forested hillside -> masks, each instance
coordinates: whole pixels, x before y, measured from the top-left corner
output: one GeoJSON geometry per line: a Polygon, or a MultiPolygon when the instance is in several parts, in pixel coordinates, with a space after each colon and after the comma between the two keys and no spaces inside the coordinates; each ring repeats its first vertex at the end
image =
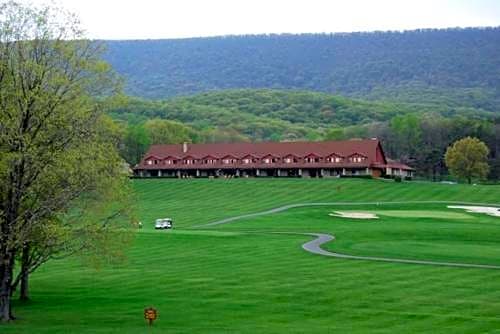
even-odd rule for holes
{"type": "Polygon", "coordinates": [[[107,59],[126,80],[126,93],[133,96],[110,110],[110,115],[124,123],[122,154],[132,164],[137,162],[150,144],[159,143],[204,142],[310,140],[341,139],[378,137],[382,140],[389,156],[406,162],[417,168],[420,175],[436,178],[446,174],[443,158],[446,148],[455,140],[468,136],[479,137],[490,149],[491,178],[498,179],[500,172],[500,28],[458,29],[336,34],[236,36],[171,40],[123,41],[108,42],[107,59]]]}
{"type": "Polygon", "coordinates": [[[248,89],[205,93],[188,97],[180,97],[163,100],[149,100],[130,98],[124,100],[109,111],[110,115],[124,124],[122,155],[132,164],[136,164],[151,144],[193,142],[210,142],[310,140],[365,138],[377,137],[381,139],[389,156],[406,162],[417,168],[420,174],[435,178],[446,173],[443,158],[446,148],[456,140],[468,136],[474,136],[484,141],[490,149],[490,158],[492,169],[491,178],[497,178],[500,174],[500,118],[494,113],[471,108],[455,109],[437,105],[432,107],[409,103],[369,102],[321,93],[298,91],[254,90],[248,89]]]}
{"type": "Polygon", "coordinates": [[[386,122],[396,116],[413,113],[450,116],[465,116],[480,119],[493,118],[494,113],[472,108],[448,108],[444,106],[427,106],[418,104],[362,101],[329,94],[301,91],[257,90],[246,89],[205,93],[187,97],[180,97],[163,100],[130,99],[119,107],[111,111],[115,117],[132,123],[155,118],[165,119],[178,121],[198,129],[216,128],[229,129],[252,140],[293,140],[319,137],[330,128],[369,124],[375,122],[386,122]]]}
{"type": "Polygon", "coordinates": [[[471,29],[424,30],[401,32],[388,32],[331,34],[238,36],[170,40],[122,41],[109,41],[106,58],[127,80],[127,92],[135,96],[160,99],[172,96],[224,89],[245,88],[269,88],[311,90],[364,98],[403,101],[428,105],[445,105],[449,108],[470,108],[497,111],[500,104],[500,28],[471,29]]]}
{"type": "Polygon", "coordinates": [[[113,116],[132,123],[136,120],[158,118],[178,121],[200,129],[212,128],[231,129],[252,140],[287,140],[302,139],[308,136],[313,136],[333,126],[346,126],[358,124],[365,124],[376,121],[385,121],[396,115],[410,112],[411,108],[388,103],[380,103],[360,101],[322,93],[272,90],[252,90],[246,89],[205,93],[187,97],[180,97],[163,100],[130,99],[126,104],[113,110],[113,116]]]}

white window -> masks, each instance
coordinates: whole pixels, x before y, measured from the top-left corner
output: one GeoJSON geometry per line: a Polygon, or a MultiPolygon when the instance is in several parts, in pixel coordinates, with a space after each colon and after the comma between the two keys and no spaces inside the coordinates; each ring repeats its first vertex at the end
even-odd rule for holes
{"type": "Polygon", "coordinates": [[[333,156],[328,158],[327,157],[327,162],[334,163],[338,163],[342,160],[340,159],[342,158],[333,156]]]}
{"type": "Polygon", "coordinates": [[[305,160],[308,163],[319,162],[319,158],[311,157],[306,157],[305,160]]]}
{"type": "Polygon", "coordinates": [[[149,165],[152,165],[153,163],[153,161],[151,160],[147,160],[147,162],[145,162],[149,165]]]}
{"type": "Polygon", "coordinates": [[[250,164],[252,161],[253,160],[249,158],[245,158],[242,160],[244,164],[250,164]]]}
{"type": "Polygon", "coordinates": [[[366,158],[359,156],[353,156],[355,157],[351,157],[350,160],[351,162],[355,162],[357,163],[361,162],[366,158]]]}
{"type": "Polygon", "coordinates": [[[292,158],[285,158],[284,161],[286,163],[292,163],[293,159],[292,161],[292,158]]]}
{"type": "Polygon", "coordinates": [[[269,158],[265,158],[264,157],[263,162],[267,164],[271,163],[271,159],[269,158]]]}

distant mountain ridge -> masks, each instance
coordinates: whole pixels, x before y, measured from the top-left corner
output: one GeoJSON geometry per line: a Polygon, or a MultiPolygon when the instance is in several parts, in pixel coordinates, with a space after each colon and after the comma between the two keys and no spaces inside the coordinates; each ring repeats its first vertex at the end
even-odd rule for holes
{"type": "Polygon", "coordinates": [[[435,103],[497,111],[500,99],[500,27],[490,28],[478,28],[337,34],[269,35],[235,36],[169,40],[107,41],[106,58],[127,81],[126,91],[131,95],[157,99],[224,89],[261,88],[310,90],[368,99],[385,99],[416,103],[435,103]]]}

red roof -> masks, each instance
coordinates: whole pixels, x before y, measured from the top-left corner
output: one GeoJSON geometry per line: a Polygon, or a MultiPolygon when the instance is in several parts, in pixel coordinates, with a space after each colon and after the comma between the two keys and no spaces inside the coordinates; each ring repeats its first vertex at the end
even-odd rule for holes
{"type": "Polygon", "coordinates": [[[391,160],[388,160],[387,164],[384,166],[387,168],[397,169],[408,170],[415,170],[415,169],[403,163],[391,160]]]}
{"type": "MultiPolygon", "coordinates": [[[[367,140],[326,141],[314,142],[271,142],[249,143],[223,143],[201,144],[187,144],[187,152],[183,153],[183,144],[167,145],[153,145],[145,155],[142,161],[136,168],[139,169],[162,169],[171,168],[175,169],[192,168],[219,168],[219,164],[209,166],[199,163],[188,165],[177,164],[166,166],[165,164],[157,165],[149,165],[145,163],[147,158],[152,157],[161,160],[171,156],[181,159],[188,157],[199,159],[210,157],[221,159],[227,156],[233,156],[239,160],[249,155],[259,158],[270,155],[281,158],[289,155],[293,155],[299,157],[304,157],[313,154],[319,157],[327,157],[333,154],[346,158],[355,154],[361,155],[367,158],[363,162],[357,163],[346,161],[335,166],[370,166],[374,164],[384,164],[387,162],[380,144],[379,140],[375,139],[367,140]]],[[[279,167],[280,163],[270,164],[269,167],[279,167]]],[[[314,166],[310,163],[300,162],[301,165],[314,166]]],[[[322,162],[314,165],[315,166],[325,165],[332,166],[322,162]]],[[[285,165],[291,168],[291,163],[285,165]]],[[[230,164],[223,167],[229,168],[230,164]]],[[[258,165],[263,166],[259,161],[258,165]]],[[[245,167],[252,167],[252,164],[245,167]]]]}

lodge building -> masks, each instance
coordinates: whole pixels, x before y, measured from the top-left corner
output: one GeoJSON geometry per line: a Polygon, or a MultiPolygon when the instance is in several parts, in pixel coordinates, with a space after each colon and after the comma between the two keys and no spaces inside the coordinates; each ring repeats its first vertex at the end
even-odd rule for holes
{"type": "Polygon", "coordinates": [[[172,145],[153,145],[134,169],[134,177],[174,177],[178,178],[191,177],[333,177],[370,175],[374,177],[391,176],[411,177],[414,170],[406,165],[390,161],[386,158],[379,140],[375,139],[363,140],[330,141],[312,142],[273,142],[251,143],[180,144],[172,145]]]}

